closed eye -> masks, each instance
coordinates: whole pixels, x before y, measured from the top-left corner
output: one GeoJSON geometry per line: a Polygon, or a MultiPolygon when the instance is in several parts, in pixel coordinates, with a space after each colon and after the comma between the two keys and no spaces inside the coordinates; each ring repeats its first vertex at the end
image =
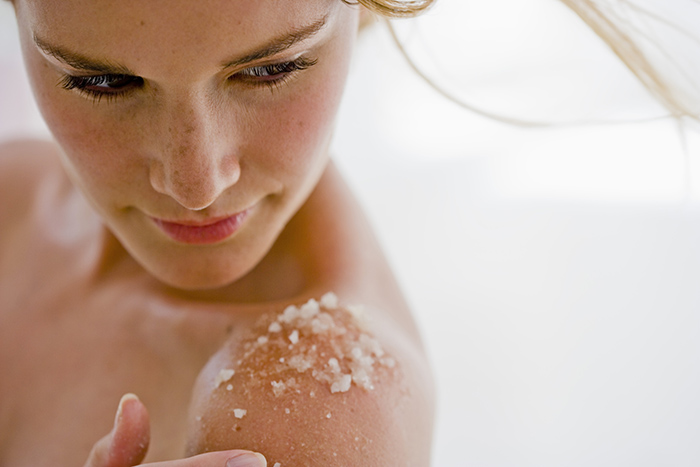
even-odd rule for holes
{"type": "Polygon", "coordinates": [[[305,70],[316,64],[318,60],[314,60],[303,57],[300,57],[292,61],[247,68],[232,75],[229,80],[255,86],[257,85],[272,86],[278,86],[301,71],[305,70]]]}
{"type": "Polygon", "coordinates": [[[75,89],[97,101],[104,97],[113,98],[120,96],[143,85],[143,79],[139,77],[135,76],[120,74],[105,74],[107,75],[79,76],[65,75],[61,80],[60,84],[63,88],[68,90],[75,89]]]}

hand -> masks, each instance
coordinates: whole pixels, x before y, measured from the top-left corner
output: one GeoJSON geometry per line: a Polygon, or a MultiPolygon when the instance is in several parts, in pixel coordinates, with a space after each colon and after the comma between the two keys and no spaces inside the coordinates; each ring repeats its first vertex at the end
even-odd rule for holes
{"type": "Polygon", "coordinates": [[[126,394],[120,401],[112,431],[95,444],[84,467],[131,467],[137,465],[156,467],[266,467],[267,463],[264,457],[260,454],[242,450],[222,451],[207,453],[184,459],[155,463],[141,464],[146,454],[150,440],[150,427],[149,416],[146,408],[134,394],[126,394]]]}

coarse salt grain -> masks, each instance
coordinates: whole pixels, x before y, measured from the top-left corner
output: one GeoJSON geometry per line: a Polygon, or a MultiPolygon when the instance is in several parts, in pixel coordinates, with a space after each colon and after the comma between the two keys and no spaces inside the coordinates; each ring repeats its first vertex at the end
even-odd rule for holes
{"type": "Polygon", "coordinates": [[[235,409],[233,410],[235,418],[241,419],[247,414],[247,410],[245,409],[235,409]]]}
{"type": "Polygon", "coordinates": [[[266,336],[259,336],[257,340],[258,344],[263,345],[267,343],[268,341],[268,337],[266,336]]]}
{"type": "Polygon", "coordinates": [[[299,317],[299,310],[295,305],[290,305],[285,309],[278,319],[278,320],[286,323],[290,323],[299,317]]]}
{"type": "Polygon", "coordinates": [[[299,334],[298,330],[295,330],[288,336],[291,343],[294,344],[298,343],[299,339],[299,334]]]}
{"type": "Polygon", "coordinates": [[[328,361],[328,365],[331,369],[333,372],[338,373],[340,372],[340,368],[338,360],[335,358],[330,358],[328,361]]]}
{"type": "Polygon", "coordinates": [[[230,391],[233,389],[233,385],[232,384],[228,384],[226,387],[227,390],[230,391]]]}
{"type": "Polygon", "coordinates": [[[235,374],[235,370],[231,369],[221,369],[217,375],[214,382],[215,387],[219,388],[218,387],[225,382],[229,381],[233,376],[235,374]]]}
{"type": "Polygon", "coordinates": [[[342,392],[347,392],[351,386],[352,378],[350,374],[346,374],[341,376],[339,380],[334,381],[331,386],[331,393],[342,392]]]}
{"type": "Polygon", "coordinates": [[[273,388],[273,392],[275,396],[279,396],[280,395],[285,391],[286,387],[285,383],[281,381],[272,381],[271,384],[273,388]]]}
{"type": "Polygon", "coordinates": [[[274,464],[273,467],[281,467],[281,463],[278,462],[274,464]]]}
{"type": "Polygon", "coordinates": [[[285,408],[285,412],[286,414],[290,414],[290,410],[289,408],[285,408]]]}
{"type": "Polygon", "coordinates": [[[338,306],[338,297],[332,292],[328,292],[321,297],[320,302],[321,306],[327,309],[336,309],[338,306]]]}
{"type": "Polygon", "coordinates": [[[268,330],[268,332],[273,333],[277,333],[281,331],[282,329],[281,325],[277,322],[273,322],[269,325],[268,330]]]}
{"type": "Polygon", "coordinates": [[[312,361],[303,355],[293,355],[289,360],[288,365],[300,373],[302,373],[309,369],[312,365],[312,361]]]}
{"type": "Polygon", "coordinates": [[[327,413],[326,418],[330,419],[331,417],[331,413],[329,413],[331,412],[327,413]]]}
{"type": "Polygon", "coordinates": [[[313,317],[319,313],[320,309],[319,304],[316,300],[312,298],[300,308],[300,317],[303,319],[309,319],[313,317]]]}

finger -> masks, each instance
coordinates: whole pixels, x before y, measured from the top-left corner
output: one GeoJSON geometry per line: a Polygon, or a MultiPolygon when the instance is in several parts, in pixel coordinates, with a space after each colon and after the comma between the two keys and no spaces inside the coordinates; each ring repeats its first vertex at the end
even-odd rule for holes
{"type": "Polygon", "coordinates": [[[169,461],[150,464],[144,464],[143,467],[267,467],[267,462],[265,458],[262,454],[249,451],[239,450],[233,450],[231,451],[221,451],[202,454],[188,458],[175,461],[169,461]]]}
{"type": "Polygon", "coordinates": [[[148,413],[145,407],[134,394],[125,394],[120,401],[112,431],[95,444],[84,467],[129,467],[141,463],[146,454],[150,439],[150,425],[148,413]]]}

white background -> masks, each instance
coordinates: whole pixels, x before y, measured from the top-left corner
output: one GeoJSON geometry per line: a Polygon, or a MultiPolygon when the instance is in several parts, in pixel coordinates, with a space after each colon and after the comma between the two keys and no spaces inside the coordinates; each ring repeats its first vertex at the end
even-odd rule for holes
{"type": "MultiPolygon", "coordinates": [[[[419,320],[433,361],[439,394],[434,466],[700,466],[700,211],[700,139],[691,131],[687,136],[688,151],[683,151],[677,125],[672,121],[543,129],[520,129],[477,117],[440,97],[407,68],[381,25],[363,34],[339,120],[333,154],[365,206],[419,320]]],[[[541,120],[645,118],[663,113],[609,51],[571,12],[552,0],[443,0],[426,18],[397,25],[414,55],[435,80],[469,102],[504,115],[541,120]]],[[[45,134],[23,75],[10,6],[0,1],[0,138],[45,134]]],[[[700,16],[690,1],[648,2],[688,25],[699,24],[700,16]]],[[[684,49],[683,63],[691,63],[695,49],[684,49]]]]}

